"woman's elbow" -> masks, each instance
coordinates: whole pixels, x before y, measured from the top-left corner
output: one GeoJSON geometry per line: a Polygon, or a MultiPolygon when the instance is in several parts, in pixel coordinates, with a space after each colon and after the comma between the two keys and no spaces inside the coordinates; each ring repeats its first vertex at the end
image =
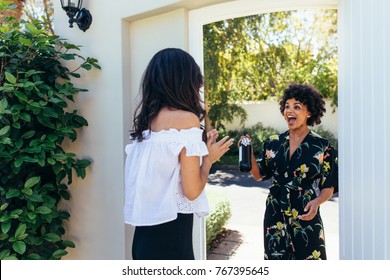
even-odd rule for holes
{"type": "Polygon", "coordinates": [[[262,177],[260,173],[258,172],[251,172],[252,178],[257,181],[263,180],[262,179],[262,177]]]}
{"type": "Polygon", "coordinates": [[[197,198],[199,197],[200,193],[198,193],[191,191],[183,191],[183,194],[188,200],[193,201],[197,198]]]}

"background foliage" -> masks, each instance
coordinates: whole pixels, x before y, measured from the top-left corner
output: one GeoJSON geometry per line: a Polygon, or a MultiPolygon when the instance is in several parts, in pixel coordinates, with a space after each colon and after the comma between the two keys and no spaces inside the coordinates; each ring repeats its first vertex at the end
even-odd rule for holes
{"type": "MultiPolygon", "coordinates": [[[[76,154],[65,151],[62,147],[63,142],[77,140],[77,130],[89,124],[76,110],[70,109],[68,105],[74,101],[74,95],[87,90],[75,87],[69,79],[81,77],[80,70],[89,70],[99,67],[95,58],[85,58],[78,54],[80,47],[69,43],[57,36],[51,35],[46,31],[44,22],[37,20],[29,22],[16,20],[8,17],[0,17],[0,189],[0,259],[59,259],[67,253],[66,248],[75,246],[73,242],[62,239],[65,230],[62,223],[70,217],[68,212],[57,207],[61,200],[70,198],[68,187],[72,182],[73,171],[78,177],[85,178],[86,168],[91,162],[86,159],[79,159],[76,154]],[[77,67],[73,71],[61,64],[65,60],[71,60],[77,67]]],[[[4,11],[8,5],[4,1],[0,1],[0,10],[4,11]]]]}
{"type": "Polygon", "coordinates": [[[224,226],[228,220],[231,216],[231,210],[229,201],[222,201],[218,202],[213,210],[207,217],[206,220],[206,242],[207,250],[209,251],[213,243],[213,242],[219,234],[223,232],[224,228],[224,226]]]}
{"type": "Polygon", "coordinates": [[[270,13],[238,18],[216,22],[204,26],[205,104],[210,117],[206,124],[210,127],[223,128],[221,121],[230,121],[235,117],[241,117],[243,122],[246,118],[246,113],[238,103],[245,101],[255,101],[280,98],[284,88],[291,82],[308,82],[314,84],[326,98],[332,98],[334,106],[337,106],[337,10],[307,10],[270,13]]]}

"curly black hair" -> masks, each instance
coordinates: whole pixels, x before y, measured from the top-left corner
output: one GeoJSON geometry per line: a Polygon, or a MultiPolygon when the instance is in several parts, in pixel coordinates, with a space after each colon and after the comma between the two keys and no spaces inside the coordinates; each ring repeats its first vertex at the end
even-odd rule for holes
{"type": "Polygon", "coordinates": [[[307,125],[312,126],[315,124],[321,124],[321,118],[326,111],[325,102],[322,95],[313,85],[309,84],[303,84],[291,83],[285,90],[282,98],[279,103],[280,107],[280,112],[284,115],[285,105],[288,99],[294,98],[302,103],[307,106],[308,110],[311,114],[311,116],[307,121],[307,125]]]}

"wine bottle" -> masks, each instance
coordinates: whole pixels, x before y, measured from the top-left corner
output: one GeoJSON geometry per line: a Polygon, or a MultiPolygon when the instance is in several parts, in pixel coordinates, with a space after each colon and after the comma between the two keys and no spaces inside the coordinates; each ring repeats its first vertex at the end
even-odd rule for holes
{"type": "MultiPolygon", "coordinates": [[[[239,170],[242,172],[247,172],[251,171],[252,168],[251,161],[252,148],[251,141],[249,138],[242,138],[244,139],[240,142],[239,151],[239,170]]],[[[245,135],[248,133],[244,132],[244,136],[245,135]]]]}

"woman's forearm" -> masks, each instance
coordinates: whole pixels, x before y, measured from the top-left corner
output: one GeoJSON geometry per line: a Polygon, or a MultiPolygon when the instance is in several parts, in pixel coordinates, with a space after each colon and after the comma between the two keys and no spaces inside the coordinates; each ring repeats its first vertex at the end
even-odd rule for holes
{"type": "Polygon", "coordinates": [[[259,167],[255,158],[253,151],[252,150],[251,161],[252,168],[251,171],[252,177],[257,181],[261,180],[262,178],[259,167]]]}

